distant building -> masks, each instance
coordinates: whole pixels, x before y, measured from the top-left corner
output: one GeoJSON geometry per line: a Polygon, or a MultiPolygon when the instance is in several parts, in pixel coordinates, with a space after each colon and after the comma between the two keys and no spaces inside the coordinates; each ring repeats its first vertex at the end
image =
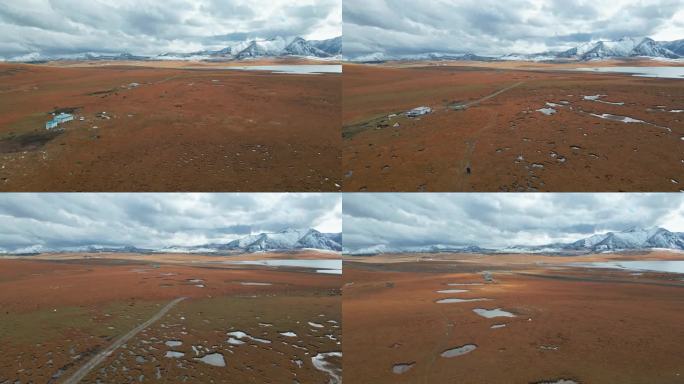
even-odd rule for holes
{"type": "Polygon", "coordinates": [[[74,120],[74,116],[70,114],[65,113],[61,113],[57,115],[52,119],[53,120],[47,122],[45,126],[47,130],[53,129],[58,127],[59,124],[62,124],[74,120]]]}

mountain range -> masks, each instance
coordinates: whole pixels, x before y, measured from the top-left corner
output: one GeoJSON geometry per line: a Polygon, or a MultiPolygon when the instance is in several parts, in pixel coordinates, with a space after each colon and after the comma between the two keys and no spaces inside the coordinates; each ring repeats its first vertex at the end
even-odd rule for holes
{"type": "Polygon", "coordinates": [[[336,252],[342,251],[342,233],[323,233],[313,229],[286,229],[275,233],[262,233],[246,236],[232,241],[226,244],[209,244],[194,246],[174,246],[155,249],[137,247],[128,245],[122,246],[111,246],[87,245],[72,247],[48,247],[41,245],[36,245],[10,250],[0,250],[0,254],[29,254],[52,253],[180,253],[241,253],[293,251],[307,249],[336,252]]]}
{"type": "Polygon", "coordinates": [[[84,58],[91,60],[199,60],[212,61],[245,60],[267,57],[303,57],[321,59],[330,59],[342,57],[342,36],[334,38],[325,40],[309,40],[299,37],[290,40],[280,37],[264,40],[249,40],[233,44],[219,50],[208,50],[186,53],[169,52],[154,56],[136,56],[126,53],[115,55],[98,55],[87,54],[84,58]]]}
{"type": "Polygon", "coordinates": [[[519,54],[513,53],[500,56],[482,56],[471,53],[465,53],[459,54],[434,52],[418,54],[394,56],[381,53],[375,53],[354,57],[349,60],[359,62],[374,62],[392,60],[447,60],[480,61],[581,61],[615,59],[622,59],[640,57],[663,59],[684,59],[684,39],[667,42],[659,42],[647,37],[643,38],[624,37],[617,40],[603,40],[584,43],[569,50],[558,52],[553,51],[530,54],[519,54]]]}
{"type": "Polygon", "coordinates": [[[532,253],[555,254],[579,254],[613,252],[620,251],[642,251],[654,249],[684,250],[684,233],[678,232],[671,232],[661,227],[645,228],[636,227],[620,232],[610,232],[598,234],[569,243],[557,243],[534,246],[516,246],[501,248],[483,248],[474,245],[460,246],[431,245],[427,246],[394,248],[383,245],[379,245],[353,250],[345,249],[344,254],[356,256],[395,253],[475,253],[484,254],[507,253],[532,253]]]}

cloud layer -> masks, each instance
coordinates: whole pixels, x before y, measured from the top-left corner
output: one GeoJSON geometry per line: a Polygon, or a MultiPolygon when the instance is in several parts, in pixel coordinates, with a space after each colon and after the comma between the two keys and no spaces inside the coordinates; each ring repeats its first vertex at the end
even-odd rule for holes
{"type": "Polygon", "coordinates": [[[684,2],[678,0],[456,0],[415,1],[411,0],[343,0],[344,37],[344,55],[350,58],[379,52],[390,56],[437,52],[461,53],[470,52],[483,55],[498,55],[512,53],[534,53],[549,50],[565,50],[584,42],[601,39],[618,39],[624,36],[638,37],[649,36],[657,40],[669,40],[684,39],[684,2]]]}
{"type": "Polygon", "coordinates": [[[0,57],[9,58],[24,56],[38,53],[44,56],[76,54],[85,52],[104,53],[126,52],[150,55],[166,52],[187,52],[225,47],[229,43],[254,38],[266,39],[280,36],[289,37],[301,36],[310,39],[324,39],[341,35],[342,23],[341,0],[196,0],[192,1],[180,0],[22,0],[18,1],[0,1],[0,57]]]}
{"type": "Polygon", "coordinates": [[[344,243],[345,248],[352,250],[383,244],[393,248],[433,245],[478,245],[484,247],[503,247],[515,245],[539,245],[557,242],[569,242],[597,233],[623,230],[636,226],[646,227],[662,226],[672,231],[684,231],[684,196],[676,194],[557,194],[345,194],[343,209],[344,243]]]}
{"type": "Polygon", "coordinates": [[[329,194],[87,194],[14,194],[6,193],[0,196],[0,249],[12,251],[19,248],[40,245],[49,248],[57,248],[93,245],[113,246],[128,245],[153,248],[176,245],[198,245],[210,243],[224,243],[247,234],[282,230],[286,228],[314,228],[324,232],[341,232],[341,196],[329,194]]]}

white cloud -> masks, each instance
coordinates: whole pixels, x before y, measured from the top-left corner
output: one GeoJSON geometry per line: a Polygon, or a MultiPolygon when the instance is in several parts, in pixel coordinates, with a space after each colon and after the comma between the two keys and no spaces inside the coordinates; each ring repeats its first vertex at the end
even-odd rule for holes
{"type": "Polygon", "coordinates": [[[562,193],[530,194],[398,194],[345,194],[343,216],[345,247],[351,250],[381,244],[393,247],[404,247],[440,244],[445,245],[476,245],[484,247],[502,247],[516,245],[539,245],[557,242],[569,242],[597,233],[623,230],[635,226],[647,227],[662,226],[673,231],[684,231],[684,194],[566,194],[562,193]]]}
{"type": "Polygon", "coordinates": [[[550,50],[564,50],[590,40],[615,39],[625,36],[639,37],[648,36],[663,40],[684,39],[684,2],[677,0],[462,0],[455,1],[445,0],[424,1],[404,0],[345,0],[343,4],[345,44],[344,54],[351,57],[378,52],[394,55],[413,54],[431,52],[473,53],[496,55],[512,53],[532,53],[550,50]]]}
{"type": "Polygon", "coordinates": [[[149,55],[172,51],[192,51],[225,47],[228,43],[253,38],[293,37],[298,36],[314,39],[322,39],[340,36],[342,27],[341,14],[341,0],[197,0],[193,1],[177,0],[26,0],[19,1],[0,0],[0,34],[3,40],[0,44],[0,57],[18,57],[37,53],[45,56],[95,52],[111,53],[126,52],[149,55]]]}
{"type": "Polygon", "coordinates": [[[286,228],[313,228],[326,232],[340,231],[341,225],[341,205],[340,196],[332,194],[277,194],[273,193],[227,194],[19,194],[5,193],[0,195],[0,248],[12,250],[17,248],[38,245],[49,247],[64,247],[84,245],[131,245],[139,247],[158,247],[174,245],[199,245],[209,243],[223,243],[250,233],[277,231],[286,228]]]}

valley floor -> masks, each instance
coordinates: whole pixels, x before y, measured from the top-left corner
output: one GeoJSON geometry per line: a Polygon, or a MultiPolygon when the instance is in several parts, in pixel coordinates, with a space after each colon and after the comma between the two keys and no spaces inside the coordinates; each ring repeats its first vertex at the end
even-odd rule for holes
{"type": "Polygon", "coordinates": [[[343,166],[345,191],[628,191],[680,191],[684,182],[684,158],[681,153],[684,142],[684,90],[682,80],[635,77],[630,75],[589,73],[567,71],[573,66],[526,63],[463,63],[416,62],[399,64],[368,65],[348,64],[344,66],[343,91],[343,166]],[[430,106],[434,112],[417,118],[408,118],[402,113],[419,106],[430,106]]]}
{"type": "Polygon", "coordinates": [[[575,267],[567,263],[614,260],[682,260],[681,255],[664,253],[576,257],[445,255],[388,255],[379,257],[345,258],[343,298],[345,383],[420,383],[455,382],[467,384],[496,383],[682,383],[684,379],[680,356],[684,353],[682,322],[684,318],[684,275],[575,267]]]}
{"type": "Polygon", "coordinates": [[[341,277],[301,268],[275,268],[210,264],[186,254],[183,262],[176,260],[166,264],[161,256],[147,262],[140,259],[67,257],[61,260],[0,259],[0,337],[3,353],[0,359],[0,382],[76,383],[79,376],[87,383],[179,382],[252,383],[280,382],[321,383],[338,380],[341,373],[341,277]]]}
{"type": "Polygon", "coordinates": [[[44,65],[0,64],[0,191],[338,191],[341,184],[340,155],[340,134],[341,76],[337,74],[309,75],[278,74],[220,69],[215,65],[167,62],[85,62],[81,63],[51,63],[44,65]],[[46,131],[45,126],[54,111],[74,113],[76,119],[63,125],[61,129],[46,131]]]}

